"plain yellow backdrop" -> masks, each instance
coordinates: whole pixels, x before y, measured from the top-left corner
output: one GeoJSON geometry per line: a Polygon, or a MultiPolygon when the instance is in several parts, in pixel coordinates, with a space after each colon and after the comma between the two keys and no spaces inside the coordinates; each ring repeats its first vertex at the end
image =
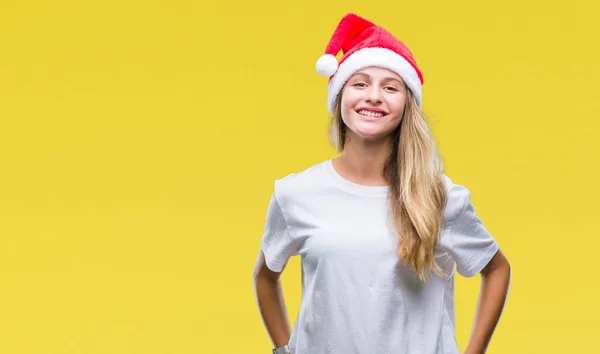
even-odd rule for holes
{"type": "MultiPolygon", "coordinates": [[[[599,330],[598,233],[599,73],[597,6],[594,1],[407,1],[403,2],[325,1],[109,1],[2,1],[0,9],[0,354],[113,354],[270,353],[272,346],[256,306],[251,277],[274,180],[337,155],[327,140],[326,80],[314,68],[341,16],[351,11],[388,29],[411,48],[424,74],[424,105],[450,178],[470,189],[476,210],[511,262],[513,277],[508,303],[487,353],[594,353],[599,330]]],[[[478,277],[457,279],[457,337],[462,350],[468,341],[480,284],[478,277]]],[[[282,278],[291,322],[295,321],[301,296],[300,259],[293,256],[282,278]]]]}

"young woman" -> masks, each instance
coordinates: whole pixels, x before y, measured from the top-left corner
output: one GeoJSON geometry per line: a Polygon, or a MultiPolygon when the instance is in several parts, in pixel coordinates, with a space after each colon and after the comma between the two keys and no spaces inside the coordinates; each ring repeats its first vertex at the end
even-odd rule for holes
{"type": "Polygon", "coordinates": [[[422,74],[408,48],[384,29],[354,14],[348,14],[340,21],[323,56],[317,62],[317,72],[330,77],[328,88],[328,110],[331,115],[331,140],[341,156],[321,162],[304,170],[276,180],[268,208],[261,246],[253,276],[255,293],[262,318],[275,347],[272,353],[313,354],[382,354],[387,353],[426,354],[459,353],[455,335],[454,297],[454,266],[461,275],[468,277],[481,273],[482,284],[473,331],[465,353],[484,353],[503,309],[510,281],[510,266],[493,237],[476,214],[468,189],[454,182],[443,173],[441,161],[432,135],[421,109],[422,74]],[[302,266],[302,297],[299,314],[291,332],[279,278],[289,258],[301,254],[302,266]],[[338,65],[335,55],[341,49],[345,53],[338,65]]]}

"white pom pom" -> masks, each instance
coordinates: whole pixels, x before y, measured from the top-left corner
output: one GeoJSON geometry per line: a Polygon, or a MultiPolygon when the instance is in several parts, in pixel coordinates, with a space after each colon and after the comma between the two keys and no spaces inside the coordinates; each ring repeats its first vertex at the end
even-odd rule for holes
{"type": "Polygon", "coordinates": [[[330,54],[325,54],[319,58],[316,64],[316,69],[319,74],[323,76],[331,76],[337,71],[338,67],[338,63],[337,59],[334,55],[330,54]]]}

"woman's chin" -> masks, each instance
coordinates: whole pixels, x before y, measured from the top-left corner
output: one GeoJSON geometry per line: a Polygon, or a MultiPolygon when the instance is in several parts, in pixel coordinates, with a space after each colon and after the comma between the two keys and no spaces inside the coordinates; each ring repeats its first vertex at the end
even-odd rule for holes
{"type": "Polygon", "coordinates": [[[385,132],[384,132],[378,127],[358,127],[355,131],[356,135],[357,135],[363,138],[376,138],[380,136],[383,136],[385,132]]]}

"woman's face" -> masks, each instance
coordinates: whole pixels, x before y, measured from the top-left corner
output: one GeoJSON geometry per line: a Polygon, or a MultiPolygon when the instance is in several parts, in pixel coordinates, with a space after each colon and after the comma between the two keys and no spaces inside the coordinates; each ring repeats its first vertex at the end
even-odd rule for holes
{"type": "Polygon", "coordinates": [[[362,139],[371,140],[387,136],[400,124],[406,99],[406,86],[399,75],[387,69],[376,67],[369,67],[358,71],[346,82],[341,94],[341,112],[343,121],[349,129],[345,134],[350,135],[355,135],[362,139]]]}

